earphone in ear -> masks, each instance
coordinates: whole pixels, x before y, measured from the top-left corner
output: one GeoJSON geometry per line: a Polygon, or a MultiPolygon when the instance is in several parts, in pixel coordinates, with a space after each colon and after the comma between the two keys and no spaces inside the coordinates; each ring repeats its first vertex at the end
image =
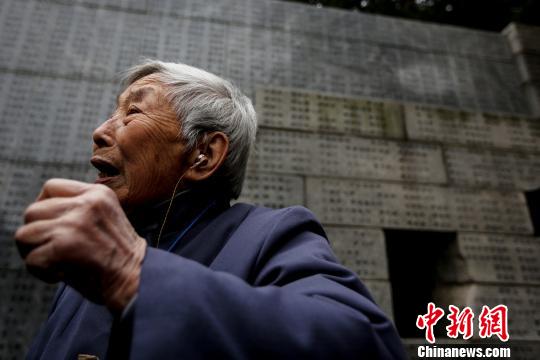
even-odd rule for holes
{"type": "Polygon", "coordinates": [[[197,157],[196,162],[190,167],[193,168],[194,168],[201,165],[202,164],[206,161],[207,161],[207,156],[204,154],[199,154],[197,157]]]}
{"type": "Polygon", "coordinates": [[[163,229],[166,223],[171,206],[177,190],[178,186],[188,171],[201,165],[208,161],[206,154],[200,153],[197,157],[193,165],[182,174],[176,183],[174,187],[173,192],[169,201],[169,204],[162,223],[157,239],[155,247],[158,248],[163,229]]]}

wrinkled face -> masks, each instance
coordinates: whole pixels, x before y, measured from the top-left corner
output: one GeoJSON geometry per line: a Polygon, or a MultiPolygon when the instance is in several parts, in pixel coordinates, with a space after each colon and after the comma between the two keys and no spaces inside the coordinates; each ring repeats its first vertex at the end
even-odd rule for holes
{"type": "Polygon", "coordinates": [[[116,193],[123,207],[128,211],[138,206],[152,203],[166,199],[171,195],[174,185],[180,176],[184,150],[184,146],[179,136],[180,125],[171,106],[166,98],[164,85],[158,81],[155,75],[148,75],[131,84],[119,97],[117,107],[112,116],[94,131],[93,137],[94,143],[91,164],[100,171],[96,182],[106,185],[116,193]]]}

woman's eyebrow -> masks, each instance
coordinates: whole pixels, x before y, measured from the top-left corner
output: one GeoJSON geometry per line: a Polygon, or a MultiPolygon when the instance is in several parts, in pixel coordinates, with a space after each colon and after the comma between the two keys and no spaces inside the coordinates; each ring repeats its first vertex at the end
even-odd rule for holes
{"type": "MultiPolygon", "coordinates": [[[[123,102],[127,103],[132,102],[141,102],[147,94],[151,93],[155,91],[153,87],[148,86],[144,86],[135,90],[131,90],[123,102]]],[[[122,101],[121,99],[121,95],[119,95],[118,94],[116,103],[118,107],[122,101]]]]}

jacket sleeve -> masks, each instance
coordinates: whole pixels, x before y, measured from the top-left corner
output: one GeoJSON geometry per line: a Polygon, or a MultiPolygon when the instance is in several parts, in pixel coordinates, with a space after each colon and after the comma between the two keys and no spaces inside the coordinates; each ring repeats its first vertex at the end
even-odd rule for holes
{"type": "Polygon", "coordinates": [[[263,238],[247,282],[229,273],[212,270],[198,263],[167,252],[149,248],[144,260],[138,296],[130,315],[132,317],[130,354],[132,359],[171,359],[226,358],[237,359],[286,358],[333,359],[344,358],[393,359],[406,358],[401,342],[391,322],[373,302],[367,291],[354,274],[337,263],[319,223],[306,208],[294,207],[279,211],[253,238],[263,238]]]}

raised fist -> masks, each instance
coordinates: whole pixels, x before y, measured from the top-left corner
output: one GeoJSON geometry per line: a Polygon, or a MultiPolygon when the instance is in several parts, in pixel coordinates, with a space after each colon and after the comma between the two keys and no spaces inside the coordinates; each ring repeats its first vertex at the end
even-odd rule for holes
{"type": "Polygon", "coordinates": [[[63,179],[51,179],[45,183],[37,200],[28,207],[24,214],[24,224],[15,232],[15,240],[28,269],[33,275],[47,282],[63,281],[93,302],[105,304],[110,310],[121,311],[138,290],[142,260],[145,253],[146,241],[137,235],[122,209],[115,193],[104,185],[86,183],[63,179]]]}

